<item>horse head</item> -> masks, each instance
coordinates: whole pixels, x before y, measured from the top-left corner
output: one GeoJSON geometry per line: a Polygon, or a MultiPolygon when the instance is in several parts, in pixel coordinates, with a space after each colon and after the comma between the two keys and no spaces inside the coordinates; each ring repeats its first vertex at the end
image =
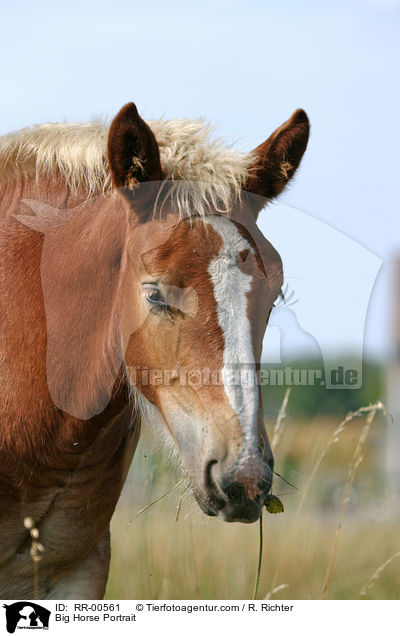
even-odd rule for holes
{"type": "Polygon", "coordinates": [[[113,185],[128,212],[132,229],[128,251],[132,311],[139,326],[130,336],[126,345],[125,360],[136,388],[165,427],[177,448],[199,505],[208,515],[218,515],[227,521],[251,522],[259,518],[264,500],[272,484],[273,458],[263,419],[262,395],[257,378],[263,338],[269,315],[282,286],[282,264],[278,253],[256,227],[257,216],[264,204],[279,194],[296,171],[308,141],[309,126],[306,114],[299,110],[250,155],[251,164],[241,193],[232,193],[230,214],[221,213],[221,206],[211,200],[199,212],[196,208],[199,190],[196,184],[186,190],[183,199],[192,208],[178,209],[172,192],[176,184],[165,180],[156,138],[133,104],[127,104],[114,119],[108,137],[108,157],[113,185]],[[160,215],[154,202],[160,203],[160,192],[164,193],[160,215]]]}

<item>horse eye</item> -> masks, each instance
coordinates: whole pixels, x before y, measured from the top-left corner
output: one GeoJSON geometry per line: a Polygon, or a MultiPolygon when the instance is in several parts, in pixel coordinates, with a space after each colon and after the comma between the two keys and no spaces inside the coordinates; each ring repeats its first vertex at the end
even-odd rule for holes
{"type": "Polygon", "coordinates": [[[144,294],[148,302],[154,305],[161,305],[165,304],[165,300],[160,289],[157,287],[148,287],[144,289],[144,294]]]}

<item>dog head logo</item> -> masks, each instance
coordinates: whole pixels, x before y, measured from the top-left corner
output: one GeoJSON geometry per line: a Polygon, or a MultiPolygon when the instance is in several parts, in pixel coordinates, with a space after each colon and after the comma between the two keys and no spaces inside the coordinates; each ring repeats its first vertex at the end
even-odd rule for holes
{"type": "Polygon", "coordinates": [[[6,611],[6,626],[8,633],[13,634],[16,629],[48,629],[49,619],[51,612],[47,609],[35,603],[26,601],[18,602],[9,605],[5,604],[3,606],[6,611]]]}

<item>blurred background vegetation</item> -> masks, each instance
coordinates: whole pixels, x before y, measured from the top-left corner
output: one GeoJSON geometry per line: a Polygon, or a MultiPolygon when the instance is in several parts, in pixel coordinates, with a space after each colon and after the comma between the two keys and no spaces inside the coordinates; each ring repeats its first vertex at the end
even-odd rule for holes
{"type": "MultiPolygon", "coordinates": [[[[340,416],[344,415],[351,410],[355,410],[361,406],[373,403],[385,396],[385,367],[381,362],[371,359],[364,359],[362,365],[354,359],[354,369],[362,368],[362,380],[360,389],[345,388],[329,389],[317,383],[313,386],[300,386],[294,387],[288,407],[288,411],[293,417],[308,418],[313,417],[317,414],[340,416]]],[[[287,386],[273,386],[265,385],[263,389],[264,407],[265,416],[273,418],[277,415],[287,386]]],[[[289,366],[293,368],[302,369],[320,369],[320,363],[316,363],[311,359],[297,360],[289,366]]],[[[351,360],[341,357],[336,364],[334,360],[329,362],[330,369],[345,364],[346,368],[352,368],[351,360]]],[[[275,365],[278,369],[282,367],[275,365]]],[[[274,365],[269,365],[270,369],[274,365]]]]}

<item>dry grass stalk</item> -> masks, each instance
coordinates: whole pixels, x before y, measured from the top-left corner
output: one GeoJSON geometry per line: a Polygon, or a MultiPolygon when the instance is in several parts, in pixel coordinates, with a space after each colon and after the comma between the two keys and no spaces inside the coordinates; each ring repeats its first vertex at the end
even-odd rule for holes
{"type": "Polygon", "coordinates": [[[368,581],[362,588],[358,596],[358,600],[362,596],[366,595],[367,591],[372,587],[379,578],[388,565],[393,562],[396,558],[400,557],[400,550],[394,554],[381,565],[377,569],[368,581]]]}
{"type": "Polygon", "coordinates": [[[30,517],[25,517],[23,523],[24,523],[24,527],[30,531],[31,540],[30,556],[33,564],[34,582],[34,596],[35,600],[39,599],[39,564],[42,558],[45,551],[44,546],[40,543],[39,538],[39,530],[35,526],[34,520],[30,517]]]}
{"type": "Polygon", "coordinates": [[[334,567],[339,539],[342,528],[345,511],[350,500],[350,496],[355,477],[357,470],[363,459],[363,450],[371,425],[377,411],[371,411],[368,415],[360,435],[351,461],[348,468],[347,476],[342,496],[340,514],[334,539],[326,572],[321,592],[321,599],[328,596],[329,590],[331,586],[334,571],[334,567]]]}
{"type": "Polygon", "coordinates": [[[276,452],[284,427],[283,422],[286,416],[286,409],[291,390],[290,386],[286,391],[278,415],[274,428],[271,441],[271,448],[273,452],[276,452]]]}
{"type": "MultiPolygon", "coordinates": [[[[277,566],[271,586],[272,590],[276,588],[282,565],[293,530],[303,506],[311,485],[320,466],[331,446],[339,440],[340,436],[350,421],[365,414],[380,411],[387,412],[384,406],[380,401],[375,404],[367,407],[362,407],[353,412],[349,412],[334,431],[330,437],[327,443],[317,458],[301,496],[293,518],[290,524],[280,555],[277,566]]],[[[266,599],[271,595],[270,591],[266,599]]]]}
{"type": "MultiPolygon", "coordinates": [[[[184,483],[185,479],[183,478],[172,487],[172,488],[162,495],[158,497],[154,500],[139,510],[136,514],[134,518],[138,517],[141,514],[158,502],[166,497],[173,492],[180,486],[184,483]]],[[[134,519],[130,519],[127,525],[128,528],[134,519]]]]}
{"type": "Polygon", "coordinates": [[[266,595],[265,600],[270,600],[273,595],[280,591],[289,587],[289,584],[281,584],[273,589],[266,595]]]}
{"type": "Polygon", "coordinates": [[[180,516],[183,500],[186,493],[189,489],[189,484],[187,484],[187,485],[181,494],[177,507],[177,513],[176,511],[175,521],[178,521],[180,516]]]}

